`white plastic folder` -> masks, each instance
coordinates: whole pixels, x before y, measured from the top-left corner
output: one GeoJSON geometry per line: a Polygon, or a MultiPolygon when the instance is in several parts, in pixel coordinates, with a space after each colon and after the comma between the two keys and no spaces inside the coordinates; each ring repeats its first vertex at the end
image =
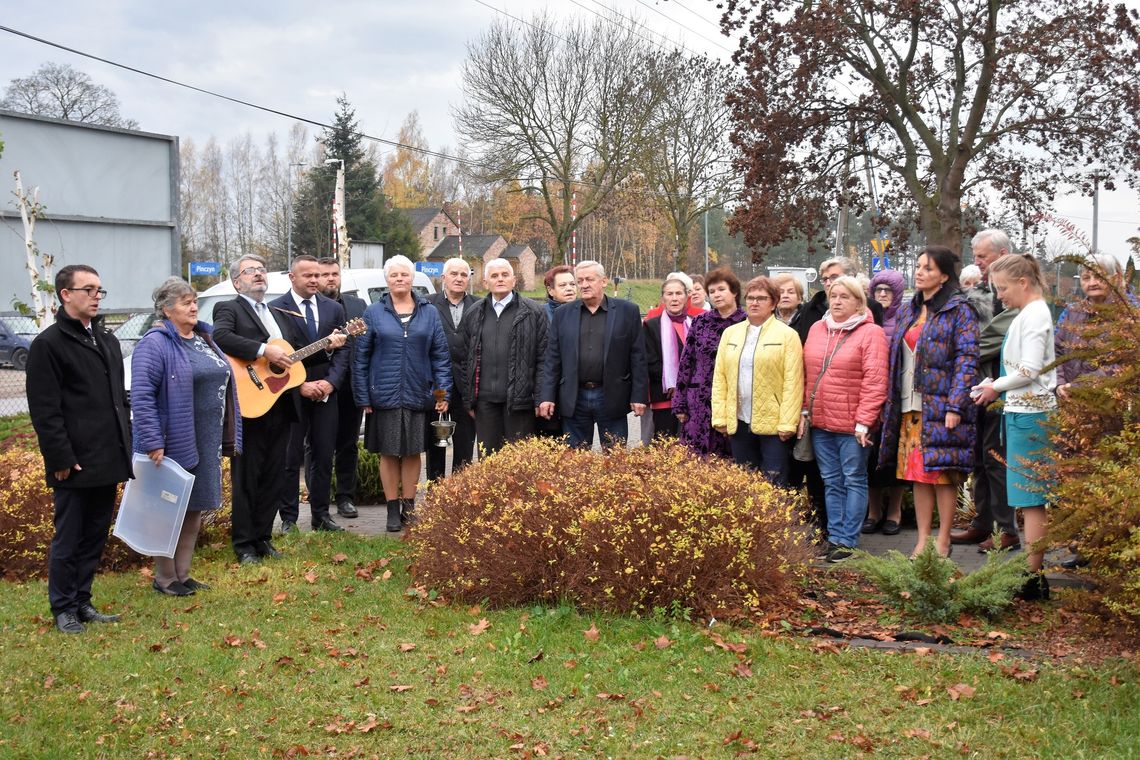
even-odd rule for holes
{"type": "Polygon", "coordinates": [[[112,533],[138,553],[149,556],[173,557],[195,477],[169,458],[164,458],[158,467],[145,454],[135,453],[133,457],[134,478],[126,484],[115,525],[112,533]]]}

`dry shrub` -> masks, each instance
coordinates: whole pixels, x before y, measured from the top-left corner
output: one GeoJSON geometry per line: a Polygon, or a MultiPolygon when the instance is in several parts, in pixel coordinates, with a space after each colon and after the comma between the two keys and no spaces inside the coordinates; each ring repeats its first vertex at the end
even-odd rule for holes
{"type": "MultiPolygon", "coordinates": [[[[45,484],[43,458],[38,452],[14,448],[0,454],[0,576],[10,580],[21,580],[46,576],[48,555],[54,531],[53,523],[54,511],[52,492],[45,484]]],[[[228,460],[224,460],[223,481],[223,508],[207,513],[200,543],[230,540],[230,481],[228,473],[228,460]]],[[[112,536],[107,542],[100,567],[103,572],[129,570],[150,562],[151,558],[138,554],[112,536]]]]}
{"type": "Polygon", "coordinates": [[[791,593],[794,579],[805,570],[810,536],[800,520],[797,497],[768,484],[761,476],[726,462],[701,460],[676,443],[602,453],[568,449],[556,440],[530,439],[510,446],[433,485],[409,537],[416,551],[412,571],[416,581],[456,599],[487,602],[497,606],[568,601],[586,608],[637,614],[688,609],[703,615],[730,616],[791,593]]]}

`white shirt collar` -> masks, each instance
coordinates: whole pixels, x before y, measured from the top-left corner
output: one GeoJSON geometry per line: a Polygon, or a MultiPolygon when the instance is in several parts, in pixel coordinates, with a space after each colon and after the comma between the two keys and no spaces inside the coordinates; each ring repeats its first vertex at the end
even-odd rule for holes
{"type": "Polygon", "coordinates": [[[502,311],[513,299],[513,291],[510,291],[504,296],[502,300],[497,300],[492,296],[493,305],[497,311],[502,311]]]}

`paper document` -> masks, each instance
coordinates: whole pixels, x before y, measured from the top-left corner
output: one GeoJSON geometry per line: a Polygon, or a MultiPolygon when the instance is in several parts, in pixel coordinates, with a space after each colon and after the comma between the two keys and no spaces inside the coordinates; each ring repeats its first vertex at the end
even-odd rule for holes
{"type": "Polygon", "coordinates": [[[145,454],[135,453],[133,457],[134,478],[126,484],[115,525],[112,533],[138,553],[149,556],[173,557],[195,478],[170,458],[164,458],[158,467],[145,454]]]}

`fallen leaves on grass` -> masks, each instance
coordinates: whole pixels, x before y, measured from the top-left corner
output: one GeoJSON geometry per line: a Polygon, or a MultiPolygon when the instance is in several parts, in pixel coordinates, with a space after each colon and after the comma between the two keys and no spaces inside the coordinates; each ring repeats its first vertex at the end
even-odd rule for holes
{"type": "Polygon", "coordinates": [[[670,647],[673,643],[666,635],[662,634],[661,636],[654,640],[654,644],[656,648],[661,649],[665,649],[670,647]]]}
{"type": "Polygon", "coordinates": [[[583,630],[583,637],[589,641],[595,642],[599,640],[600,636],[600,631],[597,629],[596,624],[592,623],[589,629],[583,630]]]}
{"type": "Polygon", "coordinates": [[[489,628],[491,624],[486,618],[481,618],[478,622],[467,626],[469,633],[474,636],[479,636],[489,628]]]}
{"type": "Polygon", "coordinates": [[[406,642],[398,645],[398,650],[403,653],[409,652],[414,650],[418,647],[415,643],[406,642]]]}
{"type": "Polygon", "coordinates": [[[532,689],[537,690],[542,690],[547,688],[548,684],[548,680],[544,676],[540,675],[531,680],[531,685],[532,689]]]}
{"type": "Polygon", "coordinates": [[[947,687],[947,691],[952,701],[958,701],[961,699],[970,699],[976,694],[976,688],[963,683],[959,683],[952,686],[947,687]]]}

